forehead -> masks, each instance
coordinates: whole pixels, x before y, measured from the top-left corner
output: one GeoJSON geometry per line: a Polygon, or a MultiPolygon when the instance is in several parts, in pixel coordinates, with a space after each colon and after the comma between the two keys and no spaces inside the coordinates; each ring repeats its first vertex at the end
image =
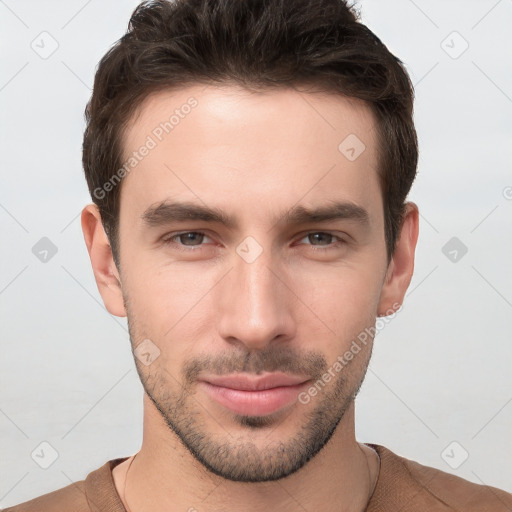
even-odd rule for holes
{"type": "Polygon", "coordinates": [[[131,161],[133,166],[127,165],[121,197],[121,210],[129,210],[139,215],[150,205],[169,198],[200,201],[218,208],[231,209],[229,213],[260,212],[271,210],[275,212],[277,205],[291,206],[300,201],[312,204],[319,199],[346,200],[366,205],[367,209],[378,211],[381,207],[377,171],[377,140],[374,116],[369,106],[363,101],[334,94],[302,92],[294,89],[277,89],[253,92],[232,85],[216,86],[195,85],[183,89],[162,91],[147,97],[125,130],[123,138],[123,162],[131,161]]]}
{"type": "Polygon", "coordinates": [[[338,94],[323,92],[309,92],[288,88],[280,88],[251,91],[236,85],[205,86],[199,84],[180,89],[171,89],[151,93],[142,101],[127,124],[123,134],[123,145],[125,152],[134,148],[141,139],[141,135],[150,135],[159,142],[165,139],[175,138],[181,132],[187,132],[187,125],[193,124],[196,137],[207,134],[211,139],[211,126],[218,123],[216,132],[220,138],[225,130],[250,129],[262,128],[272,134],[283,129],[291,135],[311,135],[315,132],[326,136],[328,131],[335,132],[340,136],[351,133],[363,139],[370,145],[373,141],[375,126],[375,118],[368,104],[362,100],[338,94]]]}

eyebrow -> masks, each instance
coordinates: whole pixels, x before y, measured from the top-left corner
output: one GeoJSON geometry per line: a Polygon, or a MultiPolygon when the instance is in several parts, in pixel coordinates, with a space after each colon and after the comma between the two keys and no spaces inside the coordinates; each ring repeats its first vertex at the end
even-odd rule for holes
{"type": "MultiPolygon", "coordinates": [[[[158,204],[148,207],[141,216],[144,223],[151,228],[176,222],[197,221],[220,224],[230,229],[237,229],[238,223],[234,217],[227,214],[222,210],[214,207],[210,207],[192,202],[184,202],[164,201],[158,204]]],[[[369,214],[367,210],[358,205],[348,202],[331,201],[329,204],[312,208],[308,208],[302,205],[295,206],[286,212],[274,218],[273,225],[280,224],[298,225],[317,222],[325,222],[335,220],[352,220],[364,226],[369,226],[369,214]]]]}

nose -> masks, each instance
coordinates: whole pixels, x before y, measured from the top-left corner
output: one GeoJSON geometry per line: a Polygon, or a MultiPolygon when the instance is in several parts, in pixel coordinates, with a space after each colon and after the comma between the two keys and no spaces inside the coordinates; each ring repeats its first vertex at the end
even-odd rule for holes
{"type": "Polygon", "coordinates": [[[249,263],[235,255],[233,268],[228,274],[217,292],[216,302],[218,309],[218,323],[219,335],[228,342],[237,345],[243,344],[247,350],[260,350],[272,343],[291,339],[295,336],[296,324],[293,314],[294,295],[286,285],[285,271],[272,262],[271,256],[264,252],[256,260],[249,263]]]}

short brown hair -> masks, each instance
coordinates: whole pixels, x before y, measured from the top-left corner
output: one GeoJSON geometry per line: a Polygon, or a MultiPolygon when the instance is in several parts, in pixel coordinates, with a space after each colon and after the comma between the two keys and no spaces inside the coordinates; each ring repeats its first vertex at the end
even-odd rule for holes
{"type": "Polygon", "coordinates": [[[142,2],[133,12],[127,32],[101,59],[95,76],[93,93],[85,111],[87,125],[83,142],[83,166],[91,197],[99,209],[115,260],[119,264],[118,226],[121,185],[108,188],[108,193],[97,194],[122,166],[122,131],[145,98],[152,92],[198,84],[218,84],[232,82],[252,90],[313,85],[319,90],[361,99],[368,103],[376,117],[379,146],[378,170],[384,206],[385,236],[388,262],[393,254],[403,218],[405,201],[416,174],[418,155],[417,138],[413,120],[413,87],[401,61],[391,53],[375,34],[359,21],[359,14],[343,0],[154,0],[142,2]]]}

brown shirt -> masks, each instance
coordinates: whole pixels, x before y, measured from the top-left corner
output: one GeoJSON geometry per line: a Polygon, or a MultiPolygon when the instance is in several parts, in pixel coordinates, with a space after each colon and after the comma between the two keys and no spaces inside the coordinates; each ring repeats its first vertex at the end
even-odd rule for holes
{"type": "MultiPolygon", "coordinates": [[[[380,472],[374,492],[367,508],[367,512],[444,512],[449,511],[472,512],[512,512],[512,494],[490,486],[476,484],[440,470],[425,466],[397,455],[383,446],[365,443],[378,452],[381,460],[380,472]]],[[[112,469],[129,457],[110,460],[98,469],[92,472],[83,480],[2,511],[7,512],[126,512],[115,486],[112,474],[112,469]]]]}

